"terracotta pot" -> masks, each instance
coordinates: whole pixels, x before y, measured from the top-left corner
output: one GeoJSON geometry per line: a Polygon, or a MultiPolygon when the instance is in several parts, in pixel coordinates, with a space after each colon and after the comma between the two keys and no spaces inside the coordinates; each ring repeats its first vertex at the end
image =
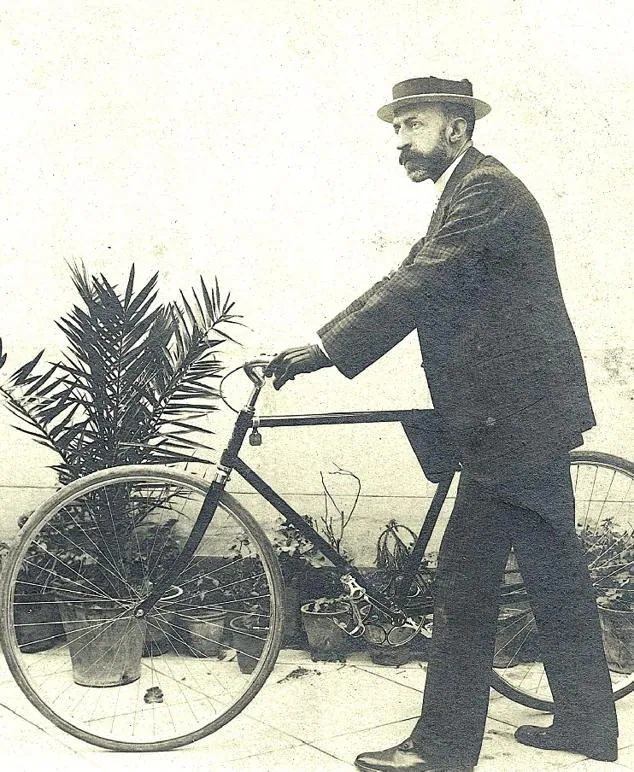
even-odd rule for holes
{"type": "Polygon", "coordinates": [[[351,637],[335,623],[334,619],[346,614],[349,610],[348,605],[342,602],[340,607],[331,611],[314,611],[311,602],[301,607],[303,624],[307,635],[312,661],[345,661],[348,653],[352,650],[351,637]]]}
{"type": "Polygon", "coordinates": [[[178,599],[183,595],[183,589],[174,586],[168,593],[159,600],[154,608],[150,610],[146,618],[147,624],[145,641],[143,651],[143,657],[155,657],[168,652],[180,651],[183,643],[180,631],[182,625],[177,612],[178,608],[178,599]]]}
{"type": "Polygon", "coordinates": [[[412,646],[408,644],[400,646],[381,645],[383,646],[371,645],[369,650],[371,661],[376,665],[396,667],[406,664],[415,658],[412,646]]]}
{"type": "Polygon", "coordinates": [[[245,624],[248,618],[240,616],[235,616],[230,623],[233,636],[233,646],[236,651],[238,664],[241,672],[248,674],[252,673],[255,669],[264,647],[265,641],[269,631],[269,627],[261,628],[245,624]]]}
{"type": "Polygon", "coordinates": [[[183,621],[187,630],[187,646],[186,651],[190,656],[206,658],[217,657],[226,649],[224,643],[224,633],[226,612],[222,610],[211,608],[198,608],[187,615],[183,621]]]}
{"type": "Polygon", "coordinates": [[[304,630],[302,624],[301,606],[299,582],[297,577],[285,584],[284,591],[284,646],[291,648],[301,647],[305,642],[304,630]]]}
{"type": "Polygon", "coordinates": [[[64,640],[64,629],[61,622],[57,601],[53,593],[40,593],[36,594],[16,594],[14,598],[14,619],[17,642],[21,651],[27,653],[34,653],[52,648],[64,640]]]}
{"type": "Polygon", "coordinates": [[[58,603],[71,657],[74,681],[79,685],[97,687],[119,686],[139,680],[141,667],[141,657],[146,634],[146,621],[127,615],[122,617],[122,604],[115,602],[74,601],[63,599],[58,603]]]}
{"type": "Polygon", "coordinates": [[[634,611],[620,611],[599,606],[598,611],[607,663],[610,670],[621,673],[634,673],[634,611]]]}

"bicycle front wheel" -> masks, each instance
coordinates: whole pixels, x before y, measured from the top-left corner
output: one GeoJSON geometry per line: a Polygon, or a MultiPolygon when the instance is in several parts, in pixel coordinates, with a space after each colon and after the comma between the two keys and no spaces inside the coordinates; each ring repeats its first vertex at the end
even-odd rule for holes
{"type": "Polygon", "coordinates": [[[160,467],[132,466],[99,471],[67,486],[38,508],[28,520],[7,565],[2,581],[1,640],[8,666],[23,692],[41,713],[65,731],[97,746],[120,751],[168,750],[198,740],[226,724],[250,702],[268,677],[280,649],[282,630],[282,581],[277,559],[261,527],[235,499],[225,493],[192,559],[144,619],[137,618],[133,610],[149,595],[154,584],[172,567],[199,513],[209,483],[195,476],[160,467]]]}
{"type": "MultiPolygon", "coordinates": [[[[634,615],[619,614],[619,642],[608,628],[608,612],[603,611],[600,599],[614,582],[616,573],[634,574],[634,464],[617,456],[591,451],[571,452],[571,475],[575,499],[576,526],[588,563],[591,577],[599,603],[599,615],[615,700],[634,691],[634,615]]],[[[512,700],[531,708],[552,712],[554,706],[546,675],[540,658],[538,632],[528,599],[520,584],[503,597],[498,624],[492,681],[493,688],[512,700]]]]}

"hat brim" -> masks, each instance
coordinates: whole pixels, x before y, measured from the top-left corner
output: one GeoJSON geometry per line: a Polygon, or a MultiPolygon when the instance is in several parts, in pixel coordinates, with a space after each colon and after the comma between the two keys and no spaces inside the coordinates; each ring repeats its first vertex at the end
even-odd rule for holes
{"type": "Polygon", "coordinates": [[[397,99],[381,107],[377,112],[378,117],[382,120],[390,123],[394,120],[395,111],[399,108],[422,103],[438,102],[457,103],[472,106],[474,110],[475,119],[480,119],[487,115],[491,110],[490,105],[483,101],[466,95],[430,94],[408,96],[397,99]]]}

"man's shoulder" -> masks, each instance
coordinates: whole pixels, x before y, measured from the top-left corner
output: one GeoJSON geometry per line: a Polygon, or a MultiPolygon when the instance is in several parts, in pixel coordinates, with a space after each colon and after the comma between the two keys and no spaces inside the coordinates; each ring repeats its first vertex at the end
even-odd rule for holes
{"type": "Polygon", "coordinates": [[[456,192],[475,186],[489,188],[492,193],[499,195],[509,195],[515,198],[534,198],[521,180],[504,164],[492,155],[486,155],[473,147],[465,154],[464,165],[458,166],[459,173],[456,180],[456,192]]]}
{"type": "Polygon", "coordinates": [[[482,178],[487,177],[511,183],[516,181],[520,182],[518,177],[512,172],[503,163],[493,156],[485,154],[473,147],[465,155],[465,162],[464,177],[477,178],[482,178]]]}

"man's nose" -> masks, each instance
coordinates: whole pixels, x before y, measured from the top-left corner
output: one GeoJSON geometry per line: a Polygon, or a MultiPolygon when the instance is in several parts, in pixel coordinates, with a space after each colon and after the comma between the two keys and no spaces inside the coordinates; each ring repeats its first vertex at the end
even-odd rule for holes
{"type": "Polygon", "coordinates": [[[397,149],[400,151],[410,146],[410,142],[404,131],[400,131],[396,135],[396,139],[397,149]]]}

